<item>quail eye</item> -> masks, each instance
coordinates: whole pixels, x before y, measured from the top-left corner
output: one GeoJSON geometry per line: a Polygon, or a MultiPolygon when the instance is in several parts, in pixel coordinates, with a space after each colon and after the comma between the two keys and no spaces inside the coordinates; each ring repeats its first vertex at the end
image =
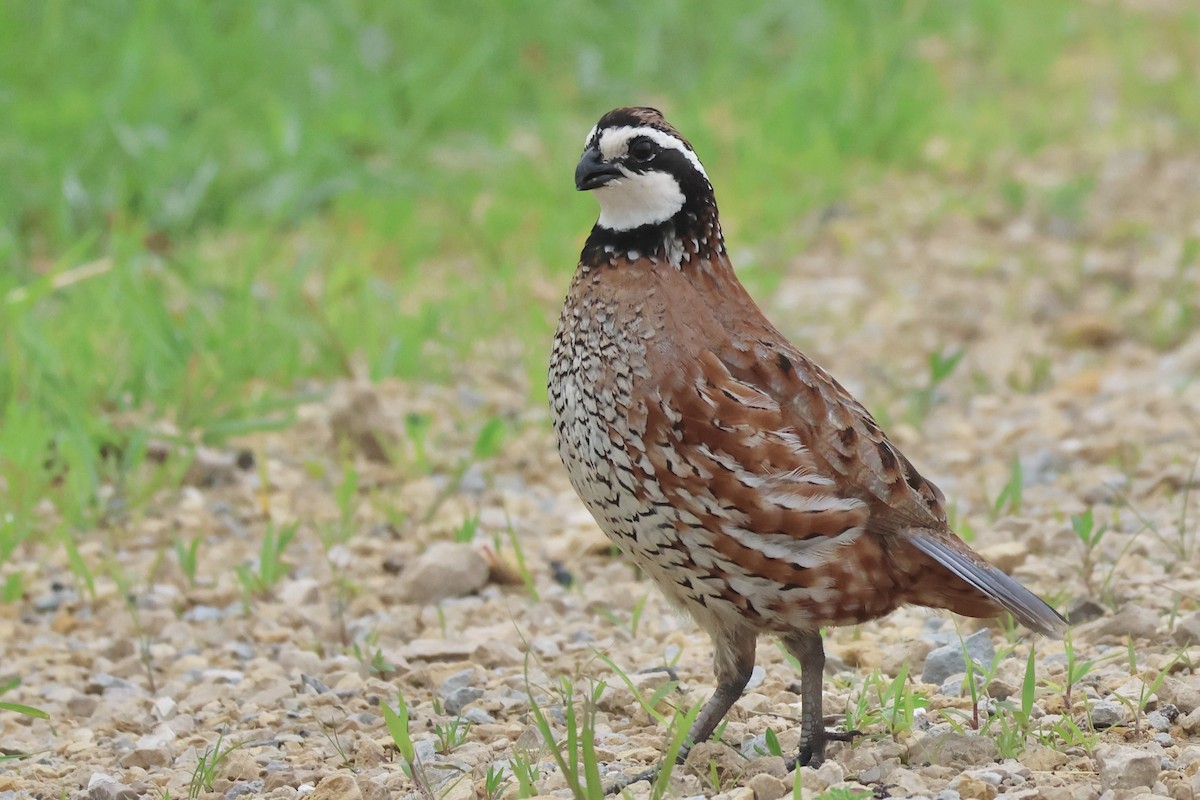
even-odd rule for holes
{"type": "Polygon", "coordinates": [[[637,161],[647,161],[654,156],[656,149],[653,143],[645,139],[641,139],[631,144],[629,151],[630,156],[637,161]]]}

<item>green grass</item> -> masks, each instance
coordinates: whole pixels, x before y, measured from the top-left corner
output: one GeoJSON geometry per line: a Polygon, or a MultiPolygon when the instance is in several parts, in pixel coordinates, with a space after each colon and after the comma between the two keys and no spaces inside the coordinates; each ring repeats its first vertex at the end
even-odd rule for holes
{"type": "MultiPolygon", "coordinates": [[[[103,486],[117,487],[122,509],[135,511],[182,470],[144,469],[150,429],[167,422],[182,445],[287,425],[309,388],[350,374],[440,382],[455,378],[462,360],[496,337],[521,344],[531,395],[538,394],[555,307],[595,208],[569,180],[583,135],[605,109],[630,102],[660,103],[694,140],[718,186],[728,231],[738,245],[797,250],[796,220],[879,174],[922,170],[993,175],[1006,157],[1068,140],[1116,141],[1154,120],[1166,120],[1183,143],[1200,139],[1200,96],[1195,91],[1200,13],[1142,14],[1103,5],[926,2],[614,3],[536,0],[500,13],[478,0],[454,4],[287,0],[93,4],[33,0],[0,6],[0,349],[0,563],[47,525],[38,505],[49,498],[70,536],[104,523],[115,510],[103,486]],[[1091,110],[1101,87],[1116,101],[1113,123],[1098,127],[1091,110]],[[1143,68],[1148,55],[1171,57],[1179,69],[1163,77],[1143,68]]],[[[1081,182],[1055,196],[1060,213],[1072,215],[1089,185],[1081,182]]],[[[750,282],[773,280],[766,269],[748,271],[750,282]]]]}

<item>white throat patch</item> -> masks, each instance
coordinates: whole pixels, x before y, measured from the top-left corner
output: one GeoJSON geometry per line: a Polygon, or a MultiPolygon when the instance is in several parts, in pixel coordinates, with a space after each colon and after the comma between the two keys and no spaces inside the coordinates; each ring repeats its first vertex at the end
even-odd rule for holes
{"type": "MultiPolygon", "coordinates": [[[[601,207],[598,226],[615,231],[625,231],[647,225],[659,224],[672,218],[684,206],[685,198],[678,181],[670,173],[652,170],[645,173],[637,173],[619,166],[623,176],[593,191],[601,207]]],[[[649,139],[664,149],[673,149],[683,154],[697,171],[707,180],[707,174],[693,151],[677,138],[655,128],[644,126],[624,126],[604,130],[595,143],[605,161],[611,162],[626,155],[630,141],[638,137],[649,139]]],[[[584,146],[592,146],[596,132],[593,128],[584,146]]]]}
{"type": "Polygon", "coordinates": [[[658,224],[671,219],[684,205],[685,197],[676,179],[668,173],[655,171],[642,174],[633,173],[621,167],[624,176],[594,190],[601,209],[597,225],[615,231],[624,231],[647,225],[658,224]]]}

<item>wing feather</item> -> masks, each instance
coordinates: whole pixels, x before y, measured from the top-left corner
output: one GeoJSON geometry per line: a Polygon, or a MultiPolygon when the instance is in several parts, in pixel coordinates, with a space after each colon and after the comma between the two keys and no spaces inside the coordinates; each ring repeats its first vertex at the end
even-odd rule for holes
{"type": "Polygon", "coordinates": [[[1063,617],[1041,599],[1005,573],[946,538],[932,531],[913,531],[906,539],[915,547],[1012,614],[1017,620],[1030,629],[1049,636],[1060,636],[1067,623],[1063,617]]]}

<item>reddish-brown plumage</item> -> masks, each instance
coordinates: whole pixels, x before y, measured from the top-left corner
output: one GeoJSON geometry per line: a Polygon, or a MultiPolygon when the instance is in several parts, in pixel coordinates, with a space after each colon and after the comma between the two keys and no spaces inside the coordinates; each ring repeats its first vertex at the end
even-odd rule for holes
{"type": "Polygon", "coordinates": [[[744,686],[753,665],[754,639],[761,633],[776,633],[803,664],[805,754],[819,761],[828,734],[820,723],[820,627],[853,624],[885,615],[903,604],[919,604],[984,618],[1007,610],[1036,631],[1053,634],[1063,623],[1055,611],[981,559],[948,529],[942,495],[890,442],[863,406],[796,348],[768,321],[737,279],[726,254],[711,184],[687,142],[653,109],[618,109],[605,116],[589,138],[576,175],[577,187],[596,190],[603,211],[586,244],[555,335],[548,389],[560,452],[575,488],[606,534],[709,632],[715,645],[718,690],[694,726],[693,741],[707,738],[744,686]]]}

